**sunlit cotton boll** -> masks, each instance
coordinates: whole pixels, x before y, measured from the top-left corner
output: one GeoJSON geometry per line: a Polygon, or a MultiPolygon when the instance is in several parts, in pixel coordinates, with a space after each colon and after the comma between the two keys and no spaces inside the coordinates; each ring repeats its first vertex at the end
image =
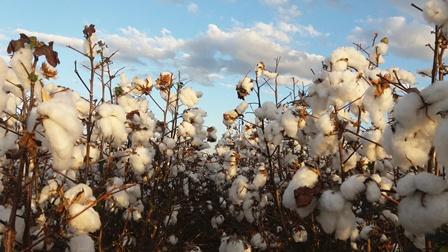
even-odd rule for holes
{"type": "Polygon", "coordinates": [[[135,174],[140,175],[144,173],[145,171],[146,166],[151,162],[154,155],[154,153],[150,151],[150,149],[143,147],[137,147],[132,154],[131,154],[129,159],[132,167],[135,174]]]}
{"type": "Polygon", "coordinates": [[[69,222],[69,226],[74,232],[78,234],[82,234],[94,232],[100,228],[101,224],[100,218],[98,213],[92,207],[88,207],[88,205],[84,205],[77,203],[72,203],[69,208],[69,214],[72,219],[69,222]]]}
{"type": "Polygon", "coordinates": [[[184,105],[190,108],[195,106],[199,100],[199,99],[202,95],[202,93],[200,92],[194,91],[191,87],[187,87],[182,89],[179,94],[179,98],[184,105]]]}

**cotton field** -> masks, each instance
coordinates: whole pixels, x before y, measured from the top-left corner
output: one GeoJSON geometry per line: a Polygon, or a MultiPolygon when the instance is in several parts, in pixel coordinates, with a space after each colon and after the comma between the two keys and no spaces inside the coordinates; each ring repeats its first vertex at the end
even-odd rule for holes
{"type": "Polygon", "coordinates": [[[11,40],[0,61],[0,236],[3,251],[189,251],[249,252],[254,251],[442,251],[448,250],[448,183],[445,169],[448,165],[448,81],[443,81],[448,72],[444,57],[448,42],[448,2],[444,0],[428,0],[414,11],[433,25],[434,43],[427,46],[433,55],[432,68],[421,72],[422,77],[400,67],[382,67],[388,59],[390,38],[373,36],[371,45],[351,44],[335,49],[322,62],[320,69],[312,69],[314,77],[310,83],[299,83],[292,79],[289,85],[279,85],[283,60],[254,62],[251,71],[234,80],[233,95],[241,101],[222,113],[222,122],[226,130],[218,133],[217,125],[205,125],[206,111],[197,104],[207,93],[182,81],[181,72],[164,72],[135,77],[113,64],[115,53],[108,49],[107,42],[97,38],[96,25],[86,25],[82,32],[83,48],[69,47],[77,56],[73,74],[81,84],[75,90],[56,80],[62,59],[52,44],[23,33],[11,40]]]}

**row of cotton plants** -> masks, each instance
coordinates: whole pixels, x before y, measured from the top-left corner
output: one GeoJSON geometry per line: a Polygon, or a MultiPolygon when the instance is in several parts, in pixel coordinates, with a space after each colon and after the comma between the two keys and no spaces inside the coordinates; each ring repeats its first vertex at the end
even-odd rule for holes
{"type": "MultiPolygon", "coordinates": [[[[129,78],[112,68],[112,55],[105,43],[95,38],[95,26],[85,26],[83,33],[85,41],[83,49],[71,48],[79,53],[82,63],[75,63],[75,72],[82,84],[76,91],[56,84],[58,57],[51,42],[47,44],[22,33],[19,39],[11,41],[7,49],[11,57],[9,64],[0,59],[0,149],[1,185],[0,208],[1,238],[4,251],[27,250],[79,251],[114,250],[124,248],[135,250],[171,250],[186,245],[178,243],[178,239],[187,240],[200,232],[182,228],[196,225],[197,218],[185,218],[207,204],[202,195],[207,194],[199,178],[207,157],[205,150],[209,148],[208,142],[216,141],[216,128],[203,126],[206,112],[197,107],[201,93],[183,85],[182,81],[171,72],[162,72],[154,79],[150,76],[129,78]],[[86,93],[84,98],[78,91],[86,93]]],[[[200,249],[192,243],[189,247],[200,249]]]]}
{"type": "Polygon", "coordinates": [[[216,158],[221,163],[210,165],[211,179],[216,183],[220,207],[210,223],[222,236],[220,251],[263,251],[297,249],[380,251],[407,251],[415,249],[440,249],[448,246],[448,183],[445,177],[445,168],[448,164],[448,81],[442,81],[447,73],[443,62],[448,34],[448,2],[441,0],[429,0],[422,10],[425,18],[435,26],[433,51],[435,55],[434,67],[426,75],[431,78],[417,86],[415,75],[401,68],[382,68],[389,46],[389,38],[374,39],[372,45],[337,48],[322,64],[322,69],[316,72],[313,83],[300,90],[295,84],[286,97],[278,97],[278,74],[273,71],[278,65],[268,69],[263,62],[258,63],[253,73],[240,80],[236,86],[237,95],[243,102],[223,114],[223,123],[229,128],[216,146],[216,158]],[[235,230],[228,222],[238,221],[241,226],[235,230]],[[262,95],[264,89],[272,93],[272,99],[262,95]]]}

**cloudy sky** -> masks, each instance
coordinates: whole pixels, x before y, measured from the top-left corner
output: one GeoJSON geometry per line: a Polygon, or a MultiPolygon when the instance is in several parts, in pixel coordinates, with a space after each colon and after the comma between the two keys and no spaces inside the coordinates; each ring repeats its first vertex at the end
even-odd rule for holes
{"type": "MultiPolygon", "coordinates": [[[[430,50],[424,45],[432,41],[431,29],[416,9],[410,6],[411,2],[423,6],[424,0],[218,0],[201,0],[89,1],[52,0],[44,1],[0,1],[6,13],[0,16],[0,55],[7,58],[6,45],[21,32],[37,36],[41,41],[55,40],[62,64],[58,67],[60,76],[55,83],[81,91],[81,85],[73,73],[73,62],[81,59],[65,45],[80,46],[83,26],[92,23],[96,25],[98,37],[104,40],[112,50],[119,50],[115,63],[115,68],[124,67],[128,77],[150,75],[155,76],[161,71],[181,72],[182,79],[189,81],[188,85],[204,93],[200,106],[209,112],[207,123],[221,126],[222,112],[233,108],[238,102],[234,90],[235,83],[261,60],[269,67],[273,67],[276,58],[281,57],[279,72],[283,75],[281,80],[286,86],[292,76],[306,83],[313,78],[311,69],[319,69],[322,60],[338,47],[349,46],[354,42],[369,45],[374,33],[389,37],[391,48],[384,67],[397,66],[413,71],[430,66],[430,50]]],[[[267,93],[265,99],[271,99],[267,93]]]]}

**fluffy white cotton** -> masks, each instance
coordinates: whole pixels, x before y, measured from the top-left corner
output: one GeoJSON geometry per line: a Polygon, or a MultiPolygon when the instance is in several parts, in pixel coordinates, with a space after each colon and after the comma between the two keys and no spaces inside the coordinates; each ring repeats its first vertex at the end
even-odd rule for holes
{"type": "Polygon", "coordinates": [[[296,243],[306,242],[308,239],[308,234],[306,230],[303,226],[299,226],[298,228],[294,228],[293,231],[293,238],[296,243]]]}
{"type": "Polygon", "coordinates": [[[75,236],[71,238],[68,244],[69,248],[70,248],[70,252],[94,252],[95,250],[95,246],[94,242],[90,236],[86,234],[82,234],[82,235],[75,236]]]}
{"type": "Polygon", "coordinates": [[[20,83],[15,82],[20,85],[22,85],[25,90],[29,90],[30,88],[31,82],[29,79],[28,73],[32,73],[32,64],[33,56],[32,51],[29,46],[25,46],[25,47],[20,49],[14,53],[13,57],[11,58],[10,65],[15,74],[20,82],[20,83]]]}
{"type": "Polygon", "coordinates": [[[179,98],[182,103],[183,104],[189,108],[194,107],[197,103],[202,95],[202,94],[203,93],[194,91],[191,87],[182,88],[179,94],[179,98]]]}
{"type": "Polygon", "coordinates": [[[243,99],[248,95],[249,95],[252,90],[254,85],[252,80],[250,78],[246,77],[243,78],[243,79],[239,81],[236,87],[238,98],[243,99]]]}
{"type": "Polygon", "coordinates": [[[251,252],[251,247],[247,242],[237,238],[238,237],[225,237],[221,238],[221,243],[219,248],[219,252],[251,252]]]}
{"type": "Polygon", "coordinates": [[[134,152],[131,154],[129,160],[135,174],[140,175],[144,173],[146,168],[148,164],[150,164],[154,155],[154,153],[147,148],[141,146],[136,148],[135,148],[134,152]]]}
{"type": "Polygon", "coordinates": [[[234,204],[239,205],[243,202],[246,197],[248,190],[248,180],[245,176],[239,175],[233,182],[231,187],[229,191],[229,198],[232,202],[234,204]]]}
{"type": "Polygon", "coordinates": [[[404,196],[412,194],[416,189],[415,182],[415,174],[413,173],[408,173],[403,177],[398,180],[396,191],[400,196],[404,196]]]}
{"type": "Polygon", "coordinates": [[[52,150],[53,164],[54,169],[65,170],[70,168],[73,149],[75,142],[81,134],[81,122],[78,118],[77,112],[74,106],[68,101],[62,101],[57,99],[53,99],[49,101],[41,103],[37,108],[37,113],[43,117],[43,125],[45,130],[45,134],[52,150]]]}
{"type": "Polygon", "coordinates": [[[82,234],[94,232],[100,228],[101,224],[100,218],[98,213],[91,207],[84,211],[87,207],[87,205],[76,203],[72,203],[68,209],[69,213],[69,217],[75,217],[69,221],[69,225],[72,230],[77,234],[82,234]]]}
{"type": "Polygon", "coordinates": [[[273,102],[267,101],[268,102],[264,102],[261,107],[256,109],[255,111],[255,115],[260,119],[266,119],[273,120],[277,119],[278,115],[278,111],[277,107],[273,102]]]}
{"type": "Polygon", "coordinates": [[[324,191],[319,199],[319,207],[325,211],[329,211],[338,212],[342,210],[344,206],[346,201],[343,197],[341,193],[341,192],[331,190],[328,190],[324,191]]]}
{"type": "Polygon", "coordinates": [[[263,251],[267,249],[268,246],[267,243],[263,237],[260,233],[254,233],[256,234],[252,235],[250,242],[254,249],[258,249],[259,251],[263,251]]]}
{"type": "Polygon", "coordinates": [[[414,234],[423,234],[432,233],[440,226],[448,223],[448,192],[435,195],[428,194],[424,195],[419,192],[408,196],[401,200],[398,209],[398,215],[400,223],[404,228],[406,230],[414,234]]]}
{"type": "Polygon", "coordinates": [[[64,198],[66,199],[69,204],[73,202],[82,203],[82,204],[88,201],[90,201],[95,200],[92,189],[88,186],[88,185],[81,183],[72,187],[64,193],[64,198]]]}
{"type": "Polygon", "coordinates": [[[372,203],[377,201],[379,200],[381,196],[381,192],[379,187],[378,186],[377,182],[373,181],[369,181],[368,183],[367,181],[366,193],[366,197],[368,201],[372,203]]]}
{"type": "Polygon", "coordinates": [[[364,183],[364,182],[366,178],[362,175],[353,175],[346,179],[342,184],[340,188],[340,190],[345,199],[350,200],[355,200],[360,193],[364,191],[365,191],[366,187],[364,183]]]}
{"type": "Polygon", "coordinates": [[[245,111],[246,111],[248,107],[248,103],[246,102],[241,102],[235,109],[235,110],[239,115],[243,115],[245,111]]]}
{"type": "Polygon", "coordinates": [[[420,172],[415,176],[414,181],[416,189],[423,192],[430,194],[439,194],[447,188],[448,184],[443,178],[427,172],[420,172]]]}
{"type": "Polygon", "coordinates": [[[115,145],[119,146],[120,145],[127,140],[128,134],[125,127],[126,116],[125,112],[121,106],[113,104],[104,103],[95,109],[100,117],[96,122],[96,126],[98,129],[102,137],[107,138],[113,138],[115,145]]]}

